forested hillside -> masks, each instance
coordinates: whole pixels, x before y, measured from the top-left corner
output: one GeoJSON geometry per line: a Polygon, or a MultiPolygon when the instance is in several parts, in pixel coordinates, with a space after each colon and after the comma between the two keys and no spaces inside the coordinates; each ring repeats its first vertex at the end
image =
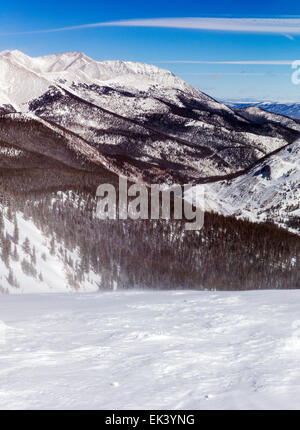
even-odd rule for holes
{"type": "Polygon", "coordinates": [[[203,230],[190,232],[185,230],[183,221],[130,221],[100,221],[95,216],[96,200],[91,191],[71,191],[42,193],[31,197],[15,194],[5,198],[5,209],[2,205],[1,222],[1,253],[6,275],[1,277],[1,292],[12,291],[21,286],[15,269],[19,264],[23,275],[45,283],[49,277],[50,263],[43,265],[45,258],[51,259],[63,274],[63,287],[72,290],[85,290],[127,288],[200,289],[235,290],[281,288],[300,288],[300,273],[299,269],[300,247],[299,237],[269,224],[257,224],[211,213],[205,214],[205,224],[203,230]],[[43,246],[36,244],[34,237],[19,238],[19,222],[22,222],[22,230],[26,229],[26,223],[32,223],[44,239],[43,246]]]}

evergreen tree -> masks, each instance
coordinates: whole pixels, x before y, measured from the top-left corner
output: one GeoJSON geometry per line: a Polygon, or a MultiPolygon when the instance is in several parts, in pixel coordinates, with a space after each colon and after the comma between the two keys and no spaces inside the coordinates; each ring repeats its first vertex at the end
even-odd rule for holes
{"type": "Polygon", "coordinates": [[[12,270],[10,268],[9,273],[7,280],[9,284],[9,285],[14,286],[14,278],[12,270]]]}
{"type": "Polygon", "coordinates": [[[34,265],[36,265],[36,253],[35,246],[33,246],[31,259],[31,263],[34,265]]]}
{"type": "Polygon", "coordinates": [[[7,236],[3,239],[2,248],[2,258],[7,267],[9,267],[9,258],[11,254],[11,243],[10,239],[8,235],[5,235],[7,236]]]}
{"type": "Polygon", "coordinates": [[[13,240],[15,244],[18,244],[19,242],[19,230],[16,216],[15,215],[14,222],[14,229],[13,240]]]}
{"type": "Polygon", "coordinates": [[[10,222],[11,220],[12,222],[13,218],[12,212],[10,204],[8,204],[7,213],[7,218],[10,222]]]}
{"type": "Polygon", "coordinates": [[[26,237],[23,243],[22,248],[25,253],[30,255],[31,252],[30,243],[29,239],[26,237]]]}
{"type": "Polygon", "coordinates": [[[19,257],[16,245],[14,247],[14,251],[12,256],[15,261],[18,261],[19,259],[19,257]]]}
{"type": "Polygon", "coordinates": [[[52,238],[50,242],[50,255],[53,256],[55,255],[55,241],[53,237],[52,238]]]}
{"type": "Polygon", "coordinates": [[[11,285],[12,287],[19,288],[19,285],[16,279],[13,274],[12,270],[10,268],[9,270],[9,274],[7,280],[10,286],[11,285]]]}
{"type": "Polygon", "coordinates": [[[4,219],[2,210],[0,210],[0,232],[2,232],[4,228],[4,219]]]}

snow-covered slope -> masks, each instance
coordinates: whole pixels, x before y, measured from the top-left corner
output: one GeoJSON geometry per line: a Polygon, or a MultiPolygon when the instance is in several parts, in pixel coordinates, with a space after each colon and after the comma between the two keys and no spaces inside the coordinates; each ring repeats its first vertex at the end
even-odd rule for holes
{"type": "MultiPolygon", "coordinates": [[[[72,259],[76,266],[76,262],[80,262],[80,258],[76,250],[70,251],[64,249],[63,253],[58,252],[58,246],[52,244],[51,237],[38,228],[31,218],[25,218],[23,212],[17,212],[13,219],[8,216],[8,210],[0,204],[0,210],[3,215],[4,225],[1,229],[1,235],[4,239],[0,261],[0,294],[46,293],[75,291],[76,287],[68,282],[71,274],[71,269],[66,263],[67,259],[72,259]],[[6,246],[10,248],[10,256],[5,257],[7,251],[6,246]],[[18,232],[16,237],[16,227],[18,232]]],[[[97,291],[96,277],[91,272],[89,276],[80,286],[80,292],[97,291]]]]}
{"type": "Polygon", "coordinates": [[[118,163],[122,157],[130,157],[130,162],[126,164],[126,170],[133,178],[138,179],[169,182],[193,180],[198,177],[217,176],[235,172],[250,165],[263,156],[295,140],[299,133],[299,129],[281,121],[274,122],[268,120],[261,124],[244,117],[192,87],[168,71],[155,66],[139,63],[116,61],[97,62],[79,52],[65,53],[34,58],[28,56],[19,51],[5,51],[0,54],[0,112],[7,112],[11,109],[33,113],[37,116],[53,122],[81,136],[92,146],[118,159],[118,163]],[[154,164],[162,173],[158,177],[152,168],[154,164]],[[173,170],[180,170],[178,175],[173,170]]]}
{"type": "MultiPolygon", "coordinates": [[[[93,60],[80,52],[71,52],[40,57],[32,58],[19,51],[6,51],[0,52],[1,67],[0,70],[4,68],[4,64],[8,64],[9,71],[2,82],[13,81],[22,71],[23,75],[22,83],[25,89],[31,90],[26,84],[30,84],[30,72],[43,79],[44,83],[62,83],[69,85],[76,83],[96,84],[114,86],[114,85],[129,86],[147,91],[152,86],[161,86],[179,89],[194,94],[199,92],[168,71],[151,65],[140,63],[116,61],[110,61],[98,62],[93,60]]],[[[22,102],[27,98],[27,101],[36,97],[38,95],[34,92],[30,95],[24,94],[22,102]]],[[[211,99],[208,96],[202,95],[205,100],[211,99]]],[[[15,102],[17,103],[20,99],[16,98],[15,102]]]]}
{"type": "Polygon", "coordinates": [[[262,124],[269,122],[271,122],[282,125],[300,132],[300,121],[281,115],[275,113],[269,112],[259,107],[252,106],[242,109],[235,109],[238,113],[247,119],[262,124]]]}
{"type": "Polygon", "coordinates": [[[300,233],[300,226],[299,222],[300,212],[300,140],[297,141],[283,149],[252,169],[247,173],[231,181],[223,181],[212,184],[206,185],[206,193],[205,202],[207,210],[213,210],[220,213],[261,222],[271,220],[284,227],[288,226],[293,227],[290,221],[295,222],[295,228],[298,218],[298,230],[300,233]]]}
{"type": "Polygon", "coordinates": [[[27,102],[32,99],[38,97],[48,89],[51,83],[42,77],[13,59],[4,57],[0,55],[0,106],[4,104],[11,104],[19,110],[27,109],[27,102]]]}
{"type": "Polygon", "coordinates": [[[1,391],[0,409],[166,409],[175,410],[202,409],[299,409],[300,384],[299,356],[300,350],[299,291],[237,292],[168,292],[121,292],[101,294],[58,294],[39,296],[1,297],[0,305],[1,391]]]}

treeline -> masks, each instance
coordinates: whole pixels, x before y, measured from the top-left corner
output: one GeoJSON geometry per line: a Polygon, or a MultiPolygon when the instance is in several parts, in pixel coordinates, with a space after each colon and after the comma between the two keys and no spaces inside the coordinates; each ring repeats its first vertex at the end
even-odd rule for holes
{"type": "MultiPolygon", "coordinates": [[[[215,214],[206,214],[204,227],[201,231],[192,232],[184,230],[184,221],[101,221],[95,218],[96,201],[92,193],[81,191],[70,191],[63,193],[50,193],[33,196],[29,199],[21,196],[9,199],[9,205],[12,211],[21,210],[26,218],[31,218],[38,227],[44,232],[51,244],[51,254],[63,259],[68,273],[68,281],[72,287],[79,288],[92,271],[96,274],[99,289],[125,288],[237,290],[260,289],[285,289],[300,288],[300,272],[299,268],[300,248],[300,237],[269,224],[257,224],[215,214]],[[69,254],[76,250],[80,259],[74,262],[69,254]]],[[[24,266],[23,270],[31,270],[24,266]]]]}

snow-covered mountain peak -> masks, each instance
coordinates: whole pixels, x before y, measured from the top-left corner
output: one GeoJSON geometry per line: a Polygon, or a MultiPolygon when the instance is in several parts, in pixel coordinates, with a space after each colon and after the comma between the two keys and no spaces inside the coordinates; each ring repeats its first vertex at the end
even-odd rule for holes
{"type": "Polygon", "coordinates": [[[84,60],[85,62],[93,60],[88,57],[80,51],[62,53],[36,57],[31,57],[18,50],[7,50],[0,52],[0,57],[4,57],[20,63],[21,65],[29,67],[32,70],[38,73],[46,73],[50,72],[57,63],[57,70],[62,71],[66,70],[74,61],[84,60]]]}
{"type": "Polygon", "coordinates": [[[67,53],[55,54],[33,58],[33,66],[38,72],[47,74],[53,72],[64,72],[70,70],[76,71],[83,70],[85,66],[94,61],[81,52],[65,52],[67,53]]]}
{"type": "Polygon", "coordinates": [[[13,59],[14,60],[20,60],[22,61],[30,59],[30,57],[26,55],[26,54],[19,50],[15,49],[16,50],[7,50],[0,52],[0,56],[1,56],[13,59]]]}
{"type": "MultiPolygon", "coordinates": [[[[129,62],[117,60],[111,60],[100,62],[93,60],[83,53],[78,51],[54,54],[32,58],[17,50],[0,52],[0,58],[4,61],[9,61],[25,68],[54,84],[60,83],[63,79],[67,86],[76,83],[80,83],[104,85],[110,84],[114,86],[128,87],[146,91],[154,85],[160,87],[177,89],[191,94],[195,94],[199,97],[201,93],[193,88],[184,81],[169,71],[155,66],[136,62],[129,62]]],[[[209,97],[203,95],[204,99],[209,99],[209,97]]],[[[22,80],[26,85],[26,80],[22,80]]]]}
{"type": "Polygon", "coordinates": [[[32,99],[38,97],[45,92],[51,86],[51,82],[47,81],[44,77],[36,73],[29,65],[21,64],[21,55],[18,55],[18,50],[16,55],[10,52],[11,56],[7,51],[7,55],[0,54],[0,105],[6,104],[10,104],[18,110],[22,110],[23,105],[32,99]]]}

